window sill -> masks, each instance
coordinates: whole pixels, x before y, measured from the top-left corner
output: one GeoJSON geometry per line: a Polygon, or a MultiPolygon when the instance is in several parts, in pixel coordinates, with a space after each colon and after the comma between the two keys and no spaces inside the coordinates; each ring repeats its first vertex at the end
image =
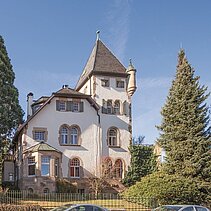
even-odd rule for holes
{"type": "Polygon", "coordinates": [[[107,147],[112,148],[122,148],[119,146],[114,146],[110,145],[107,147]]]}
{"type": "Polygon", "coordinates": [[[76,144],[60,144],[60,146],[80,146],[82,145],[76,144]]]}

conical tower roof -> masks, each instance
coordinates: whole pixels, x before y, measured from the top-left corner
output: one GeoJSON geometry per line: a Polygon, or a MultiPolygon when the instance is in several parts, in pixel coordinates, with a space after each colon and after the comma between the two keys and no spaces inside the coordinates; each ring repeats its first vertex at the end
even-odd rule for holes
{"type": "Polygon", "coordinates": [[[127,76],[126,69],[114,55],[103,43],[101,40],[97,39],[93,49],[89,58],[81,75],[75,88],[78,91],[84,84],[89,78],[92,75],[106,75],[121,76],[125,77],[127,76]]]}

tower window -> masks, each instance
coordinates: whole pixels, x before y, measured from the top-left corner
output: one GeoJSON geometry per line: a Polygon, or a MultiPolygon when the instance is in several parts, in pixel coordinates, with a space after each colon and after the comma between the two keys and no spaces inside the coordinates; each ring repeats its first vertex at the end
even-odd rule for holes
{"type": "Polygon", "coordinates": [[[112,100],[108,100],[107,103],[107,114],[112,114],[113,113],[112,110],[113,110],[112,105],[112,100]]]}
{"type": "Polygon", "coordinates": [[[114,104],[114,114],[120,114],[120,101],[118,100],[116,100],[114,104]]]}
{"type": "Polygon", "coordinates": [[[111,147],[118,147],[119,145],[119,139],[118,141],[119,137],[119,132],[117,128],[111,127],[110,129],[109,127],[107,138],[108,142],[108,146],[111,147]]]}
{"type": "Polygon", "coordinates": [[[119,88],[124,88],[124,81],[118,80],[116,82],[116,87],[119,88]]]}
{"type": "Polygon", "coordinates": [[[104,87],[109,87],[109,80],[107,79],[101,79],[101,85],[104,87]]]}

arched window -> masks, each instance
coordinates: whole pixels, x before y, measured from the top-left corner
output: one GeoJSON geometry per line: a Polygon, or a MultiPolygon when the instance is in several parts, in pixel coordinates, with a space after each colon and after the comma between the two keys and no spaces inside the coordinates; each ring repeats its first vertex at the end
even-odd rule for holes
{"type": "Polygon", "coordinates": [[[123,169],[123,165],[122,160],[119,159],[115,161],[114,168],[114,177],[117,178],[122,179],[123,169]]]}
{"type": "Polygon", "coordinates": [[[103,175],[107,178],[111,178],[112,176],[112,160],[109,158],[105,159],[105,160],[103,164],[103,175]]]}
{"type": "Polygon", "coordinates": [[[120,101],[118,100],[116,100],[114,104],[114,114],[120,114],[120,101]]]}
{"type": "Polygon", "coordinates": [[[109,128],[108,133],[108,146],[118,146],[119,145],[118,140],[118,130],[117,129],[112,127],[113,128],[109,128]]]}
{"type": "Polygon", "coordinates": [[[78,145],[78,129],[76,127],[72,127],[71,130],[71,143],[70,144],[74,145],[78,145]]]}
{"type": "Polygon", "coordinates": [[[68,144],[68,128],[66,127],[62,127],[61,130],[61,144],[68,144]]]}
{"type": "Polygon", "coordinates": [[[32,188],[28,188],[29,195],[30,194],[32,194],[34,192],[32,188]]]}
{"type": "Polygon", "coordinates": [[[73,158],[72,160],[71,158],[70,165],[70,177],[77,178],[81,177],[80,176],[80,160],[77,158],[73,158]]]}

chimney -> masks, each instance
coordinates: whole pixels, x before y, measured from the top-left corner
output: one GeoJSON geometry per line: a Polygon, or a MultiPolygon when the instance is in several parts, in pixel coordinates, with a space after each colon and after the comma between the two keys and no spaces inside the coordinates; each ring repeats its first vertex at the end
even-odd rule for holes
{"type": "Polygon", "coordinates": [[[65,85],[62,86],[63,90],[65,88],[69,88],[69,86],[65,84],[65,85]]]}
{"type": "Polygon", "coordinates": [[[31,93],[28,93],[27,98],[27,118],[31,116],[32,116],[32,107],[31,106],[33,102],[33,93],[29,92],[31,93]]]}

